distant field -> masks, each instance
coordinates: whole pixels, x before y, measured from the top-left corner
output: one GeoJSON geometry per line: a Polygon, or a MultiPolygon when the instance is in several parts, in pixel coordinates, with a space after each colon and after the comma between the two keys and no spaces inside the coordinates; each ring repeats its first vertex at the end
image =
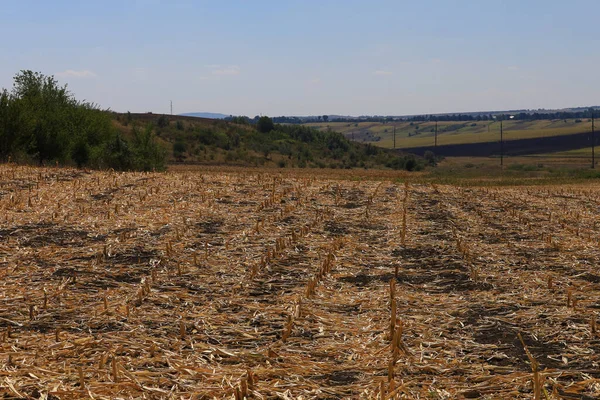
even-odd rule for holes
{"type": "MultiPolygon", "coordinates": [[[[591,147],[586,147],[588,148],[583,148],[579,149],[560,152],[546,154],[550,156],[569,158],[590,158],[592,153],[591,147]]],[[[600,148],[596,147],[596,157],[600,157],[600,148]]]]}
{"type": "MultiPolygon", "coordinates": [[[[396,148],[410,148],[434,145],[435,122],[412,123],[406,122],[381,123],[373,122],[350,123],[344,122],[324,122],[322,123],[310,123],[306,125],[322,129],[330,128],[343,134],[350,139],[360,142],[373,144],[380,147],[393,148],[393,130],[396,129],[396,148]]],[[[586,119],[580,122],[574,119],[563,120],[503,121],[504,140],[513,140],[566,135],[591,131],[591,121],[586,119]]],[[[471,121],[467,122],[452,121],[448,122],[438,122],[438,145],[480,143],[498,141],[500,137],[500,123],[492,121],[471,121]]]]}

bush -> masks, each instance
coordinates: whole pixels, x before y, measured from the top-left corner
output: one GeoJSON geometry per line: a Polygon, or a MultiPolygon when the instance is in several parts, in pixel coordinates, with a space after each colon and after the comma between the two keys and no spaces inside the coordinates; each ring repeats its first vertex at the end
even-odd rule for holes
{"type": "Polygon", "coordinates": [[[417,164],[415,159],[413,158],[409,158],[411,159],[406,160],[405,166],[405,170],[410,171],[414,171],[416,168],[417,170],[417,164]]]}
{"type": "Polygon", "coordinates": [[[169,126],[170,121],[169,120],[165,115],[162,115],[158,118],[157,125],[160,128],[164,128],[168,126],[169,126]]]}
{"type": "Polygon", "coordinates": [[[81,139],[75,143],[75,145],[72,150],[71,157],[76,163],[78,168],[82,167],[88,163],[90,158],[90,150],[89,146],[85,140],[81,139]]]}
{"type": "Polygon", "coordinates": [[[271,118],[270,118],[266,116],[262,116],[264,117],[260,117],[257,123],[257,130],[262,133],[266,133],[271,132],[274,128],[274,124],[271,118]]]}
{"type": "Polygon", "coordinates": [[[187,150],[187,145],[181,138],[174,143],[173,148],[173,155],[178,161],[182,161],[184,154],[187,150]]]}
{"type": "Polygon", "coordinates": [[[429,151],[425,151],[424,156],[425,161],[430,165],[434,166],[436,163],[436,159],[435,154],[431,151],[427,150],[429,151]]]}
{"type": "Polygon", "coordinates": [[[156,141],[152,126],[153,125],[149,125],[142,131],[134,127],[133,132],[134,136],[133,145],[134,165],[135,169],[146,171],[157,171],[165,169],[165,162],[166,156],[164,150],[160,147],[156,141]]]}
{"type": "Polygon", "coordinates": [[[129,144],[121,135],[120,133],[117,133],[110,142],[106,144],[103,155],[99,157],[95,157],[96,167],[103,167],[106,162],[106,166],[118,170],[128,170],[133,169],[132,154],[129,144]]]}
{"type": "MultiPolygon", "coordinates": [[[[139,164],[132,160],[134,146],[118,133],[112,122],[113,115],[91,103],[77,101],[65,86],[61,87],[53,77],[30,71],[22,71],[15,76],[12,92],[0,91],[0,158],[10,157],[21,160],[35,159],[41,164],[48,162],[75,163],[79,168],[87,165],[98,168],[133,169],[139,164]]],[[[152,156],[151,164],[157,167],[164,166],[164,156],[161,156],[161,150],[156,143],[152,141],[153,151],[146,155],[152,156]]],[[[128,124],[133,120],[129,112],[121,118],[124,124],[128,124]]],[[[140,153],[138,157],[144,157],[146,153],[140,153]]]]}

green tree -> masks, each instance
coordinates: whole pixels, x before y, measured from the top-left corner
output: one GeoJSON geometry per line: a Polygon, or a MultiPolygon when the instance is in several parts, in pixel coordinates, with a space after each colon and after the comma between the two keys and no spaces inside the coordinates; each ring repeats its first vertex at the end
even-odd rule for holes
{"type": "Polygon", "coordinates": [[[19,115],[17,107],[10,93],[5,88],[0,94],[0,159],[6,159],[15,149],[16,142],[18,137],[18,125],[19,115]]]}
{"type": "Polygon", "coordinates": [[[109,167],[119,170],[129,170],[134,168],[133,161],[133,155],[131,151],[129,143],[124,139],[120,133],[117,133],[106,146],[103,161],[104,159],[109,167]]]}
{"type": "MultiPolygon", "coordinates": [[[[130,143],[118,133],[113,125],[111,113],[100,109],[96,104],[77,101],[65,86],[61,86],[52,76],[46,76],[39,72],[21,71],[15,77],[12,91],[0,90],[0,159],[6,159],[12,155],[28,156],[42,164],[47,161],[57,161],[67,163],[75,163],[80,167],[87,165],[95,167],[111,167],[117,169],[163,169],[165,157],[164,151],[152,135],[135,135],[134,144],[130,143]]],[[[127,113],[125,121],[131,122],[131,114],[127,113]]]]}
{"type": "Polygon", "coordinates": [[[65,86],[59,86],[57,81],[51,76],[45,76],[38,72],[22,71],[14,77],[13,93],[15,105],[19,110],[19,138],[26,151],[37,158],[40,164],[47,160],[58,159],[63,161],[69,146],[69,142],[76,132],[72,132],[70,118],[78,104],[65,86]]]}
{"type": "Polygon", "coordinates": [[[187,150],[187,146],[185,142],[181,139],[179,139],[174,143],[173,148],[173,155],[177,160],[181,162],[183,159],[184,154],[187,150]]]}
{"type": "Polygon", "coordinates": [[[274,124],[271,118],[270,118],[266,116],[261,116],[258,121],[257,126],[258,131],[262,133],[266,133],[271,132],[274,128],[274,124]]]}
{"type": "Polygon", "coordinates": [[[134,164],[135,169],[146,171],[160,170],[164,170],[166,155],[163,148],[158,145],[151,123],[142,132],[135,126],[133,130],[134,138],[133,142],[134,164]]]}

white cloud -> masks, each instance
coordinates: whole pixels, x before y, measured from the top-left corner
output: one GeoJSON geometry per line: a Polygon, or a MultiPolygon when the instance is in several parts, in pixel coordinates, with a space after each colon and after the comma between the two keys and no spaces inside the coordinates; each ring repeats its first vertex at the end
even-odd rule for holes
{"type": "Polygon", "coordinates": [[[56,76],[66,78],[70,77],[77,78],[93,78],[97,77],[97,74],[92,71],[88,70],[73,70],[69,69],[64,71],[63,71],[56,74],[56,76]]]}
{"type": "Polygon", "coordinates": [[[218,65],[207,65],[206,67],[212,70],[213,71],[211,71],[213,75],[239,75],[241,71],[240,67],[236,65],[230,65],[226,66],[218,65]]]}
{"type": "Polygon", "coordinates": [[[392,75],[392,72],[388,70],[377,70],[373,73],[376,75],[381,76],[388,76],[392,75]]]}

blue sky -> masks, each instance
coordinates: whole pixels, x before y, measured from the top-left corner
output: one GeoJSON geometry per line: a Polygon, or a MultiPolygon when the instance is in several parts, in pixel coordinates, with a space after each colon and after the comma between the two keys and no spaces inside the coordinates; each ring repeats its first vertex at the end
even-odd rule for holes
{"type": "Polygon", "coordinates": [[[173,100],[175,113],[206,111],[240,115],[376,114],[394,115],[527,108],[556,108],[574,106],[599,105],[600,71],[600,2],[596,0],[515,0],[327,1],[262,0],[176,1],[145,0],[101,1],[0,1],[1,18],[0,87],[12,87],[12,77],[23,68],[54,76],[78,97],[117,111],[169,112],[169,100],[173,100]]]}

